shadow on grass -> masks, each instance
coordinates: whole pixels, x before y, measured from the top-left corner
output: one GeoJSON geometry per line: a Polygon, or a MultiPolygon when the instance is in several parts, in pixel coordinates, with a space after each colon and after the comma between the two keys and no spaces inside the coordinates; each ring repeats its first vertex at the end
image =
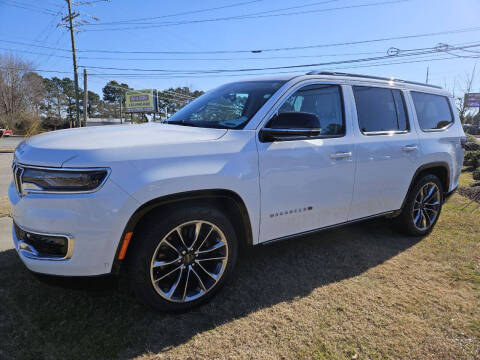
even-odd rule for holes
{"type": "Polygon", "coordinates": [[[130,358],[150,351],[156,353],[185,342],[198,333],[204,332],[260,309],[296,298],[308,296],[312,290],[327,284],[356,276],[382,263],[415,244],[420,239],[404,237],[392,231],[387,221],[377,220],[329,231],[306,237],[255,248],[240,259],[234,277],[228,286],[209,303],[188,313],[174,315],[153,313],[138,304],[122,278],[116,283],[92,280],[88,290],[70,289],[53,286],[40,282],[26,270],[13,250],[0,253],[0,359],[75,359],[130,358]]]}

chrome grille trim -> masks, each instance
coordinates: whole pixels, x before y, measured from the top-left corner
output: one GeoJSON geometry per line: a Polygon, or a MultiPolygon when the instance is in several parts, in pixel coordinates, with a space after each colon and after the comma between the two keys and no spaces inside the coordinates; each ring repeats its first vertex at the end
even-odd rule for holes
{"type": "Polygon", "coordinates": [[[22,255],[28,258],[36,260],[40,260],[61,261],[70,259],[73,256],[74,244],[75,241],[72,235],[66,234],[48,233],[44,232],[32,231],[19,225],[15,221],[13,224],[13,228],[17,227],[23,231],[36,235],[41,236],[48,236],[61,237],[67,239],[67,252],[65,256],[46,256],[40,255],[36,249],[32,245],[25,243],[22,239],[18,239],[15,230],[15,245],[18,252],[22,255]]]}
{"type": "Polygon", "coordinates": [[[17,192],[20,196],[23,196],[22,177],[24,171],[23,167],[19,166],[18,164],[14,162],[12,166],[13,170],[13,179],[17,192]]]}

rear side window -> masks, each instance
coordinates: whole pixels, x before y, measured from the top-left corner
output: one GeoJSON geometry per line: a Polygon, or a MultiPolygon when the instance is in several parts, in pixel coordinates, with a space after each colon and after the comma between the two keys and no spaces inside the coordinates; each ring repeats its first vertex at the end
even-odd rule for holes
{"type": "Polygon", "coordinates": [[[437,95],[419,92],[411,92],[412,97],[420,127],[423,131],[443,129],[449,126],[454,121],[453,116],[448,98],[444,96],[437,95]]]}
{"type": "Polygon", "coordinates": [[[391,89],[361,86],[353,86],[358,118],[359,126],[363,133],[389,132],[393,131],[398,132],[405,132],[409,130],[409,126],[403,93],[397,89],[391,89]]]}

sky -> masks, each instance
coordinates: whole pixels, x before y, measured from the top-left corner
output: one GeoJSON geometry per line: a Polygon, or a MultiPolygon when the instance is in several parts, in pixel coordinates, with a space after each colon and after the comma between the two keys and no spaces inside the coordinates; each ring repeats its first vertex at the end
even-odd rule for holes
{"type": "MultiPolygon", "coordinates": [[[[78,0],[79,5],[72,7],[90,21],[91,25],[83,25],[75,36],[80,75],[87,67],[89,89],[99,93],[108,80],[123,82],[136,89],[155,88],[161,90],[171,87],[188,86],[193,89],[208,90],[221,84],[262,74],[305,73],[315,69],[332,70],[390,77],[425,82],[428,66],[429,82],[460,92],[463,77],[480,61],[480,0],[241,0],[209,1],[91,0],[91,6],[78,0]],[[302,65],[323,64],[310,67],[222,72],[204,72],[211,70],[259,69],[302,65]],[[345,64],[324,64],[327,63],[386,56],[390,47],[390,58],[345,64]],[[431,33],[444,33],[428,36],[397,38],[431,33]],[[458,49],[446,49],[438,44],[447,44],[458,49]],[[364,42],[364,40],[391,39],[380,41],[364,42]]],[[[66,28],[58,25],[66,14],[67,6],[65,0],[0,0],[0,53],[10,53],[32,63],[33,68],[50,72],[38,72],[43,76],[73,77],[70,35],[66,28]]],[[[473,91],[480,92],[480,63],[479,70],[473,91]]]]}

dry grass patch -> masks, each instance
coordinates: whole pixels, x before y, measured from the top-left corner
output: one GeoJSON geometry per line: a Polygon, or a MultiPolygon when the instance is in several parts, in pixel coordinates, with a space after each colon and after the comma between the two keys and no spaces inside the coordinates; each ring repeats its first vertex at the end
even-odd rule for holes
{"type": "Polygon", "coordinates": [[[0,217],[2,217],[9,216],[10,212],[10,203],[8,197],[0,197],[0,217]]]}
{"type": "Polygon", "coordinates": [[[210,303],[189,313],[172,315],[153,314],[136,303],[123,281],[118,288],[87,291],[54,287],[38,282],[21,264],[12,250],[0,254],[0,359],[101,359],[110,358],[151,360],[158,359],[457,359],[480,359],[480,287],[479,283],[480,259],[480,228],[479,213],[473,211],[465,198],[455,194],[445,206],[437,226],[431,235],[423,239],[405,237],[392,231],[387,220],[376,220],[274,245],[256,248],[241,258],[232,283],[210,303]]]}

